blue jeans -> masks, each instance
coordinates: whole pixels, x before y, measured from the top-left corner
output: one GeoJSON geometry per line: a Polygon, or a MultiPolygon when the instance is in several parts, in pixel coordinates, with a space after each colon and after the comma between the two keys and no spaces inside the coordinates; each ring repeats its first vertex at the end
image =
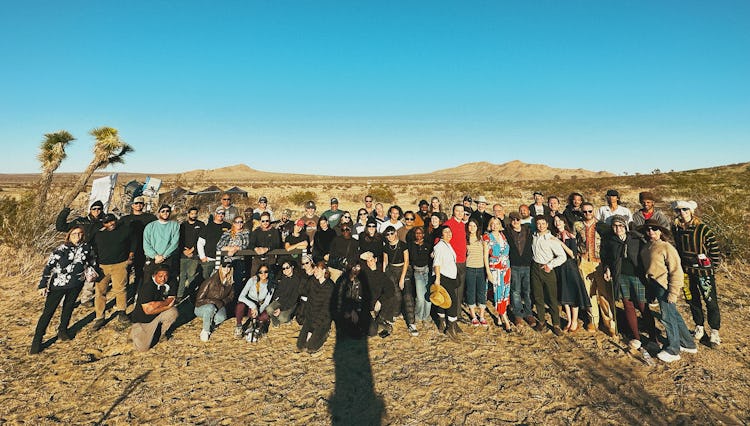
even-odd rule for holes
{"type": "Polygon", "coordinates": [[[466,303],[471,307],[486,305],[487,297],[487,282],[485,268],[479,268],[467,267],[465,281],[467,298],[466,299],[466,303]]]}
{"type": "Polygon", "coordinates": [[[202,327],[203,331],[211,332],[214,324],[217,326],[227,319],[226,310],[225,306],[217,310],[214,304],[209,303],[196,307],[194,310],[195,315],[202,318],[203,322],[202,327]]]}
{"type": "Polygon", "coordinates": [[[531,310],[530,279],[530,266],[511,266],[511,292],[510,296],[513,313],[515,318],[525,318],[532,315],[531,310]]]}
{"type": "Polygon", "coordinates": [[[198,267],[201,263],[199,259],[181,258],[180,261],[180,274],[177,295],[178,298],[182,298],[186,290],[191,292],[191,287],[193,282],[198,275],[197,271],[198,267]]]}
{"type": "Polygon", "coordinates": [[[430,302],[428,293],[429,279],[429,266],[417,267],[413,267],[414,281],[416,289],[415,312],[415,319],[418,321],[422,321],[430,319],[431,302],[430,302]]]}
{"type": "Polygon", "coordinates": [[[669,303],[667,300],[668,294],[667,290],[657,283],[651,281],[650,285],[654,286],[654,293],[658,300],[661,313],[661,321],[665,328],[667,336],[668,342],[663,348],[663,350],[673,355],[680,355],[680,346],[687,348],[695,348],[696,344],[683,319],[677,310],[675,303],[669,303]]]}

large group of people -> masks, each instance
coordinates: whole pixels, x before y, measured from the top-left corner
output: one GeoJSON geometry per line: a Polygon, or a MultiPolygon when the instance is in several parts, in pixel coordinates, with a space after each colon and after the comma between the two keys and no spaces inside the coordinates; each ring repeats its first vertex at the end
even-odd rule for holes
{"type": "Polygon", "coordinates": [[[533,202],[508,210],[498,202],[491,207],[484,196],[464,198],[445,211],[438,197],[420,201],[413,211],[394,204],[388,208],[367,194],[363,206],[350,212],[339,209],[338,198],[330,199],[330,208],[318,215],[315,201],[305,202],[303,214],[295,220],[286,208],[276,220],[266,197],[259,197],[257,208],[240,211],[225,193],[204,224],[196,207],[190,208],[181,224],[173,219],[170,205],[161,205],[154,215],[144,211],[144,197],[134,198],[131,213],[120,218],[104,211],[101,201],[89,205],[89,214],[69,221],[70,208],[62,209],[56,221],[57,230],[66,233],[65,241],[51,253],[37,288],[46,301],[31,344],[31,354],[42,351],[44,334],[58,305],[62,306],[58,340],[70,340],[69,323],[77,298],[83,308],[95,308],[94,332],[107,326],[107,299],[115,299],[113,315],[121,329],[129,328],[134,347],[144,352],[163,338],[178,317],[177,304],[191,302],[202,323],[199,339],[208,343],[214,330],[234,314],[234,336],[252,342],[295,320],[301,326],[295,349],[319,355],[334,323],[338,334],[353,338],[388,337],[401,317],[412,337],[431,327],[460,342],[463,327],[498,327],[509,333],[525,327],[558,336],[583,330],[625,336],[634,351],[646,344],[659,349],[658,358],[668,363],[680,359],[680,353],[697,353],[697,341],[704,339],[711,348],[721,344],[715,271],[722,259],[715,235],[696,215],[697,203],[680,199],[670,203],[674,218],[655,208],[655,196],[649,192],[639,193],[641,208],[633,212],[621,204],[618,190],[608,190],[599,209],[581,193],[569,194],[565,208],[557,197],[534,191],[533,202]],[[692,334],[676,307],[681,291],[689,304],[694,326],[692,334]],[[651,309],[658,306],[666,337],[661,336],[651,309]],[[615,301],[621,300],[625,321],[618,328],[615,301]],[[130,289],[136,289],[132,311],[127,315],[130,289]]]}

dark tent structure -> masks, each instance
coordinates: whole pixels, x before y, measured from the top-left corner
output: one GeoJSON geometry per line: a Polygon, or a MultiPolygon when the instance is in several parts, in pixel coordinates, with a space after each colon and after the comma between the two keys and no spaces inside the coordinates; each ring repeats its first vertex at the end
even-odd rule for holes
{"type": "Polygon", "coordinates": [[[231,188],[224,192],[231,195],[233,199],[238,198],[248,198],[248,192],[236,186],[235,186],[231,188]]]}

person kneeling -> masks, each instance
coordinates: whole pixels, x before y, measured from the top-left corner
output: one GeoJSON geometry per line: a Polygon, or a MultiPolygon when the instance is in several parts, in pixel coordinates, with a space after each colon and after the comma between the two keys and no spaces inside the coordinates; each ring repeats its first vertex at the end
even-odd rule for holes
{"type": "Polygon", "coordinates": [[[196,298],[196,302],[194,312],[196,316],[201,317],[203,321],[200,336],[200,341],[207,342],[214,328],[227,319],[226,306],[234,299],[233,278],[233,270],[231,261],[222,262],[222,266],[200,285],[196,298]]]}
{"type": "Polygon", "coordinates": [[[133,324],[131,330],[131,336],[135,349],[142,352],[149,350],[155,343],[158,331],[160,332],[159,337],[163,337],[167,331],[178,318],[178,311],[175,305],[175,295],[169,295],[170,287],[166,284],[169,277],[169,268],[165,265],[160,265],[153,273],[150,281],[144,282],[138,292],[136,306],[131,316],[133,324]]]}

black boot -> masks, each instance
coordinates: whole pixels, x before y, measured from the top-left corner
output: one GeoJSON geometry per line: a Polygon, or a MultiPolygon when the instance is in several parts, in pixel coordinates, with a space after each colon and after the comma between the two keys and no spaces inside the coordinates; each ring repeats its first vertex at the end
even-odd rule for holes
{"type": "Polygon", "coordinates": [[[446,331],[446,321],[445,317],[439,317],[438,327],[438,331],[441,333],[447,332],[446,331]]]}
{"type": "Polygon", "coordinates": [[[457,323],[456,321],[450,321],[447,326],[447,330],[446,333],[451,340],[458,341],[459,337],[457,333],[458,328],[457,323]]]}
{"type": "Polygon", "coordinates": [[[58,340],[63,341],[68,341],[72,339],[72,338],[67,332],[67,330],[63,329],[59,329],[57,334],[58,340]]]}
{"type": "Polygon", "coordinates": [[[29,353],[33,355],[33,354],[37,354],[41,352],[41,341],[33,340],[30,348],[29,353]]]}

